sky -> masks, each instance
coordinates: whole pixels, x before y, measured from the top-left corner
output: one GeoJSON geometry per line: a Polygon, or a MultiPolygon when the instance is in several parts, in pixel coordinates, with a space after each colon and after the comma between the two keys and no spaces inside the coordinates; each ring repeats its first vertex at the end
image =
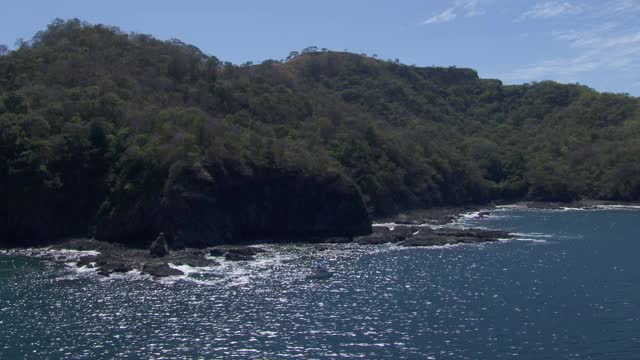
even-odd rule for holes
{"type": "Polygon", "coordinates": [[[247,61],[260,62],[267,59],[283,59],[292,51],[309,46],[377,55],[383,59],[398,59],[405,64],[468,67],[476,69],[482,78],[497,78],[508,84],[547,80],[583,84],[599,90],[640,96],[640,0],[559,1],[491,0],[330,0],[315,1],[295,0],[176,1],[120,0],[101,1],[73,0],[44,1],[26,0],[0,0],[3,15],[0,24],[0,43],[12,47],[18,38],[29,39],[54,19],[78,18],[84,21],[119,26],[123,31],[150,34],[162,40],[177,38],[223,60],[239,64],[247,61]]]}

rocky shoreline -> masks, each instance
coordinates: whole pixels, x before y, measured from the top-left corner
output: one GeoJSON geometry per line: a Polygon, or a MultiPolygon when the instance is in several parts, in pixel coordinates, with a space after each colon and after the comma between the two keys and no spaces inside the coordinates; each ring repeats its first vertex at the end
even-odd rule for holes
{"type": "MultiPolygon", "coordinates": [[[[147,250],[130,248],[121,244],[89,239],[70,239],[45,248],[51,250],[80,252],[73,262],[77,268],[91,269],[101,276],[126,273],[133,271],[156,278],[184,275],[184,272],[178,268],[184,265],[192,267],[212,267],[220,265],[220,260],[233,261],[251,261],[267,250],[254,245],[220,245],[201,249],[187,248],[170,250],[164,234],[160,233],[147,250]]],[[[431,209],[403,214],[387,219],[394,226],[385,226],[373,225],[371,235],[352,237],[336,237],[312,239],[307,242],[315,244],[315,249],[323,249],[318,243],[355,243],[361,245],[371,245],[391,243],[407,247],[489,242],[511,237],[509,233],[474,229],[432,228],[428,226],[448,223],[471,211],[477,210],[477,207],[431,209]]],[[[45,259],[61,262],[70,262],[65,256],[45,255],[45,259]]]]}
{"type": "Polygon", "coordinates": [[[157,248],[159,240],[164,241],[164,237],[161,233],[148,250],[126,248],[120,245],[89,239],[74,239],[55,245],[51,249],[60,250],[92,251],[96,254],[81,256],[76,263],[77,268],[84,267],[97,270],[98,275],[107,276],[116,273],[125,273],[135,270],[140,271],[141,274],[159,278],[170,276],[184,275],[185,273],[175,267],[184,265],[192,267],[210,267],[220,265],[216,258],[223,258],[229,261],[247,261],[254,260],[256,255],[266,251],[256,246],[220,246],[204,249],[189,249],[169,250],[164,242],[164,251],[158,252],[157,248]]]}
{"type": "Polygon", "coordinates": [[[356,238],[355,242],[361,245],[377,245],[390,243],[405,247],[421,247],[464,244],[473,244],[498,241],[504,239],[509,239],[515,236],[505,231],[501,231],[478,229],[466,229],[444,228],[433,229],[428,227],[416,227],[400,225],[392,229],[385,226],[375,226],[373,234],[366,236],[356,238]]]}
{"type": "Polygon", "coordinates": [[[445,225],[451,223],[465,215],[470,213],[488,211],[495,208],[494,206],[478,206],[444,207],[440,207],[425,209],[421,209],[405,212],[389,217],[384,217],[376,219],[373,223],[384,224],[413,225],[433,225],[431,226],[445,225]]]}
{"type": "MultiPolygon", "coordinates": [[[[152,245],[149,250],[127,248],[122,246],[90,239],[74,239],[55,245],[49,249],[59,250],[92,251],[87,255],[82,255],[78,258],[75,267],[93,269],[101,276],[138,271],[144,275],[149,275],[155,278],[184,275],[178,267],[184,265],[192,267],[209,267],[221,265],[218,260],[223,259],[227,261],[254,261],[259,254],[266,253],[265,249],[253,245],[241,246],[219,246],[203,249],[191,249],[169,250],[159,256],[152,245]]],[[[459,229],[447,228],[433,229],[426,227],[417,228],[410,226],[398,225],[392,229],[384,226],[373,226],[373,234],[349,239],[327,239],[326,243],[351,242],[361,245],[395,244],[406,247],[425,247],[432,246],[492,242],[513,237],[508,232],[476,229],[459,229]]],[[[321,245],[316,244],[314,249],[321,249],[321,245]]],[[[54,257],[49,260],[62,260],[54,257]]]]}
{"type": "MultiPolygon", "coordinates": [[[[162,232],[148,249],[140,249],[128,248],[121,244],[88,239],[74,239],[63,241],[45,249],[65,251],[69,250],[89,253],[81,253],[77,259],[75,266],[79,268],[93,269],[101,276],[137,271],[155,278],[184,275],[178,267],[184,265],[192,267],[212,267],[220,265],[220,260],[233,261],[251,261],[267,251],[255,245],[221,245],[201,249],[187,248],[170,250],[162,232]]],[[[306,241],[315,244],[314,249],[321,251],[323,245],[317,243],[353,243],[365,246],[371,245],[392,244],[404,247],[424,247],[463,244],[489,243],[512,238],[516,236],[505,231],[452,227],[450,224],[463,217],[481,218],[490,216],[499,209],[500,205],[493,206],[475,206],[436,208],[412,211],[391,217],[378,219],[372,226],[372,233],[366,236],[321,238],[306,241]]],[[[583,201],[576,203],[549,203],[527,202],[503,205],[503,206],[545,210],[563,210],[569,208],[588,210],[597,210],[607,206],[639,206],[609,202],[583,201]]],[[[63,256],[44,256],[49,260],[66,262],[63,256]]]]}
{"type": "Polygon", "coordinates": [[[605,201],[589,199],[585,199],[569,203],[563,202],[544,202],[528,201],[496,203],[485,205],[474,205],[454,207],[437,207],[425,209],[419,209],[401,213],[390,217],[382,217],[377,219],[374,223],[381,224],[392,224],[412,226],[424,225],[435,226],[440,226],[452,223],[466,215],[473,214],[473,216],[480,218],[488,217],[501,207],[508,207],[528,209],[557,211],[569,209],[592,210],[601,210],[607,207],[636,207],[640,208],[640,203],[605,201]]]}

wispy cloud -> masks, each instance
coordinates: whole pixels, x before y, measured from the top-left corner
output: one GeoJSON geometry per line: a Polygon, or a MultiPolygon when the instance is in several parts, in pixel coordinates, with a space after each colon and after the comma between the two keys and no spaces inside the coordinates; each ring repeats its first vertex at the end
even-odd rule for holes
{"type": "Polygon", "coordinates": [[[477,0],[467,0],[465,1],[459,1],[457,2],[466,17],[471,17],[483,15],[486,13],[485,10],[479,7],[479,1],[477,0]]]}
{"type": "Polygon", "coordinates": [[[638,60],[640,57],[640,42],[636,42],[634,46],[619,46],[611,47],[607,49],[603,48],[591,49],[574,57],[551,59],[517,69],[500,77],[509,82],[524,82],[547,79],[555,79],[561,81],[575,81],[578,74],[593,71],[613,71],[621,73],[634,73],[640,70],[640,64],[638,60]]]}
{"type": "Polygon", "coordinates": [[[454,20],[460,15],[467,17],[473,17],[483,15],[485,14],[485,11],[479,7],[479,0],[456,0],[452,5],[452,6],[437,14],[429,18],[421,23],[425,25],[449,22],[454,20]]]}
{"type": "Polygon", "coordinates": [[[600,51],[603,51],[609,48],[612,48],[636,44],[640,44],[640,31],[630,33],[616,34],[607,34],[597,35],[592,32],[588,31],[586,32],[572,32],[558,35],[557,38],[561,40],[567,40],[571,42],[570,45],[573,47],[577,47],[588,48],[600,51]]]}
{"type": "Polygon", "coordinates": [[[618,13],[640,12],[640,0],[615,0],[610,2],[609,7],[611,11],[618,13]]]}
{"type": "MultiPolygon", "coordinates": [[[[636,16],[635,12],[640,10],[640,0],[611,0],[604,3],[598,8],[585,8],[579,11],[586,11],[584,20],[580,29],[558,30],[552,32],[553,39],[565,44],[576,55],[545,60],[516,69],[502,76],[506,81],[517,82],[547,79],[554,79],[562,81],[574,81],[581,76],[577,74],[592,72],[615,74],[619,76],[625,76],[619,74],[629,74],[632,79],[640,69],[640,28],[635,21],[636,16]]],[[[562,13],[549,11],[546,14],[562,13]]]]}
{"type": "Polygon", "coordinates": [[[457,16],[454,8],[448,8],[441,13],[433,16],[424,21],[423,24],[428,25],[428,24],[432,24],[448,22],[454,20],[457,16]]]}
{"type": "Polygon", "coordinates": [[[548,2],[539,3],[516,18],[517,21],[522,21],[528,19],[545,19],[563,16],[580,14],[584,10],[582,6],[565,1],[546,1],[548,2]]]}
{"type": "MultiPolygon", "coordinates": [[[[576,74],[596,70],[605,67],[613,67],[620,68],[629,64],[626,62],[622,62],[615,57],[609,58],[601,58],[597,52],[588,52],[575,57],[561,58],[546,60],[539,63],[523,67],[503,75],[502,78],[510,82],[526,82],[535,80],[550,79],[554,79],[562,81],[574,81],[576,74]]],[[[640,48],[632,50],[636,53],[640,55],[640,48]]]]}

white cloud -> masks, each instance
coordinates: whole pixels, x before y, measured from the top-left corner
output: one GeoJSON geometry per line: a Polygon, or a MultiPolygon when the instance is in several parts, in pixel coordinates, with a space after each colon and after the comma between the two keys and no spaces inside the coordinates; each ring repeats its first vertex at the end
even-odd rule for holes
{"type": "Polygon", "coordinates": [[[539,80],[551,78],[559,79],[561,78],[566,79],[570,78],[575,74],[596,69],[599,65],[597,61],[587,54],[573,58],[561,58],[550,60],[546,60],[539,63],[523,67],[506,74],[502,75],[503,79],[509,82],[525,82],[535,80],[539,80]]]}
{"type": "Polygon", "coordinates": [[[435,15],[428,19],[423,22],[423,24],[427,25],[428,24],[432,24],[448,22],[454,20],[457,16],[454,11],[456,9],[452,8],[450,8],[437,15],[435,15]]]}
{"type": "Polygon", "coordinates": [[[528,19],[546,19],[561,16],[580,14],[583,10],[582,6],[565,1],[548,1],[546,2],[537,4],[532,8],[520,15],[516,20],[521,21],[528,19]]]}
{"type": "Polygon", "coordinates": [[[511,72],[501,75],[504,80],[510,82],[522,82],[547,79],[554,79],[562,81],[573,81],[577,74],[593,71],[597,71],[602,72],[607,71],[634,74],[640,69],[640,41],[625,42],[625,45],[606,45],[602,47],[591,48],[584,52],[573,57],[565,58],[558,58],[544,61],[517,69],[511,72]]]}
{"type": "Polygon", "coordinates": [[[421,23],[426,25],[449,22],[455,20],[459,14],[468,17],[473,17],[483,15],[485,14],[485,11],[479,7],[479,0],[456,0],[451,6],[440,13],[433,16],[421,23]]]}
{"type": "Polygon", "coordinates": [[[466,17],[471,17],[483,15],[486,13],[483,9],[479,7],[479,0],[458,0],[456,3],[457,6],[461,8],[463,12],[466,17]]]}
{"type": "MultiPolygon", "coordinates": [[[[552,58],[518,68],[498,77],[510,82],[537,81],[547,79],[554,79],[560,81],[573,82],[591,72],[600,76],[610,76],[635,78],[640,69],[640,24],[636,21],[637,15],[636,11],[640,11],[640,0],[610,0],[597,7],[583,7],[579,11],[584,13],[579,23],[573,23],[579,28],[552,32],[553,38],[561,44],[565,44],[568,52],[576,55],[552,58]]],[[[552,10],[552,6],[541,6],[549,2],[536,6],[525,14],[527,18],[541,18],[568,14],[579,10],[568,10],[569,6],[560,6],[552,10]]],[[[564,2],[556,2],[553,4],[569,4],[564,2]]]]}
{"type": "Polygon", "coordinates": [[[578,31],[574,30],[564,31],[555,31],[551,34],[558,40],[568,41],[572,47],[587,47],[592,46],[596,43],[607,33],[619,26],[615,23],[607,22],[600,25],[597,25],[589,29],[578,31]]]}
{"type": "Polygon", "coordinates": [[[640,12],[640,0],[615,0],[610,2],[609,7],[611,11],[618,13],[640,12]]]}
{"type": "Polygon", "coordinates": [[[635,45],[640,45],[640,29],[633,29],[621,27],[614,23],[605,23],[587,30],[581,31],[555,31],[553,34],[557,40],[568,41],[571,47],[588,49],[599,52],[605,52],[612,48],[622,50],[627,47],[632,47],[635,45]]]}

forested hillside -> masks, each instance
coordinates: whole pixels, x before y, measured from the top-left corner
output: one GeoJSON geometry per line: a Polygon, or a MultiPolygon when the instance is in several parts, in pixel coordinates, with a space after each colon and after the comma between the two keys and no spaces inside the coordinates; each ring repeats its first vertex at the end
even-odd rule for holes
{"type": "Polygon", "coordinates": [[[160,41],[144,34],[129,34],[107,26],[56,20],[32,39],[0,57],[0,244],[26,244],[89,234],[105,239],[144,246],[160,231],[165,231],[174,245],[208,244],[265,237],[353,235],[368,230],[368,215],[384,215],[411,208],[522,199],[570,201],[582,197],[615,200],[640,200],[640,99],[624,95],[599,93],[587,87],[546,82],[507,87],[497,80],[480,79],[475,71],[468,69],[411,66],[343,52],[320,51],[312,47],[290,55],[286,61],[267,61],[257,65],[224,63],[192,46],[176,41],[160,41]]]}

